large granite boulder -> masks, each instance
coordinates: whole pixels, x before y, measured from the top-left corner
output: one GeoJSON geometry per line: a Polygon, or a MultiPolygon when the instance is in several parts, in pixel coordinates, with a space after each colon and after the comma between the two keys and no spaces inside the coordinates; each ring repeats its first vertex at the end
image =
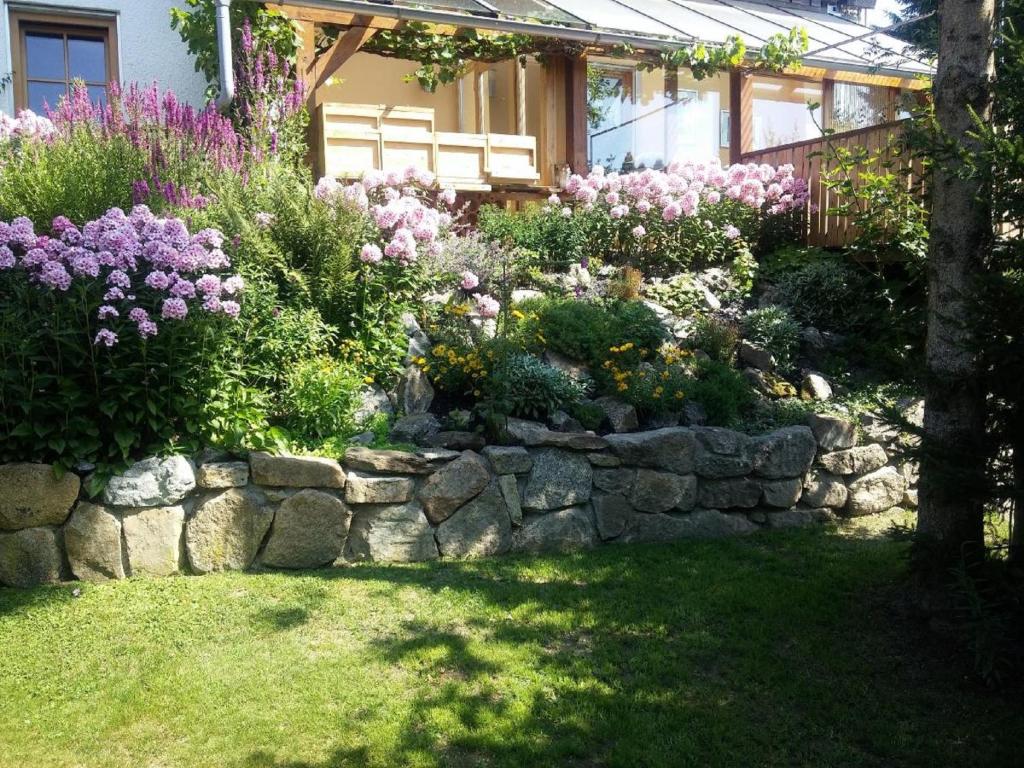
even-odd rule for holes
{"type": "Polygon", "coordinates": [[[697,441],[696,472],[701,478],[718,479],[744,476],[750,474],[753,468],[753,460],[750,449],[751,440],[747,435],[724,428],[714,427],[698,427],[693,430],[697,441]]]}
{"type": "Polygon", "coordinates": [[[883,447],[877,444],[871,444],[821,455],[819,459],[820,464],[829,472],[836,475],[856,475],[869,473],[886,465],[888,461],[888,457],[883,447]]]}
{"type": "Polygon", "coordinates": [[[346,482],[346,475],[339,463],[332,459],[317,457],[277,456],[262,452],[255,452],[250,455],[253,482],[259,485],[277,487],[312,488],[328,488],[343,489],[346,482]]]}
{"type": "Polygon", "coordinates": [[[134,464],[122,474],[111,477],[103,493],[103,502],[108,505],[125,507],[174,506],[182,500],[197,486],[193,464],[183,456],[176,455],[165,458],[151,457],[134,464]]]}
{"type": "Polygon", "coordinates": [[[105,507],[86,502],[79,502],[63,530],[65,549],[73,576],[81,580],[95,582],[125,578],[124,560],[122,548],[122,526],[120,518],[105,507]]]}
{"type": "Polygon", "coordinates": [[[591,548],[600,543],[597,531],[586,504],[545,514],[528,516],[521,527],[513,533],[513,550],[519,552],[563,552],[591,548]]]}
{"type": "Polygon", "coordinates": [[[350,447],[345,454],[344,463],[347,468],[370,472],[374,472],[419,475],[428,475],[461,455],[457,452],[441,449],[422,450],[415,453],[391,450],[375,450],[363,447],[350,447]]]}
{"type": "Polygon", "coordinates": [[[147,576],[158,577],[171,575],[180,572],[182,561],[182,536],[185,517],[184,509],[180,506],[168,506],[125,510],[122,516],[122,526],[126,554],[131,576],[147,576]]]}
{"type": "Polygon", "coordinates": [[[622,534],[634,514],[633,508],[622,494],[615,493],[595,493],[592,501],[595,520],[598,532],[602,539],[612,539],[622,534]]]}
{"type": "Polygon", "coordinates": [[[817,450],[817,443],[811,430],[805,426],[793,426],[777,430],[752,440],[751,445],[754,474],[769,479],[778,479],[803,476],[812,464],[817,450]]]}
{"type": "Polygon", "coordinates": [[[832,398],[833,394],[832,388],[828,381],[822,376],[816,373],[809,373],[802,380],[800,392],[801,398],[805,400],[820,401],[826,401],[832,398]]]}
{"type": "Polygon", "coordinates": [[[26,588],[59,581],[61,577],[62,557],[57,531],[52,528],[28,528],[9,533],[0,533],[0,584],[13,587],[26,588]]]}
{"type": "Polygon", "coordinates": [[[354,423],[358,425],[364,425],[378,413],[382,413],[389,417],[393,416],[394,409],[386,393],[380,386],[375,384],[364,387],[359,394],[359,402],[352,416],[354,423]]]}
{"type": "Polygon", "coordinates": [[[817,508],[842,508],[847,503],[848,491],[846,485],[840,477],[821,470],[813,470],[805,477],[803,499],[807,505],[817,508]]]}
{"type": "Polygon", "coordinates": [[[249,468],[247,462],[211,462],[200,465],[195,471],[197,487],[208,489],[219,489],[245,486],[248,482],[249,468]]]}
{"type": "Polygon", "coordinates": [[[765,505],[776,508],[790,508],[800,500],[803,489],[803,482],[801,478],[788,478],[777,480],[770,480],[762,482],[763,495],[762,500],[765,505]]]}
{"type": "Polygon", "coordinates": [[[441,432],[441,424],[437,417],[430,413],[418,413],[404,416],[395,421],[390,431],[390,439],[396,443],[406,443],[421,444],[425,443],[441,432]]]}
{"type": "Polygon", "coordinates": [[[76,475],[66,472],[59,478],[55,475],[53,466],[46,464],[22,463],[0,464],[0,530],[16,530],[27,528],[62,524],[66,520],[79,493],[80,481],[76,475]]]}
{"type": "Polygon", "coordinates": [[[637,469],[625,467],[593,469],[593,484],[595,488],[601,491],[627,496],[631,494],[637,474],[637,469]]]}
{"type": "Polygon", "coordinates": [[[750,533],[758,530],[758,526],[747,519],[744,515],[732,514],[725,514],[717,510],[704,509],[685,515],[652,514],[635,514],[626,529],[615,541],[620,543],[665,542],[687,538],[706,539],[719,538],[750,533]]]}
{"type": "Polygon", "coordinates": [[[352,515],[348,507],[336,497],[325,492],[311,489],[303,489],[282,502],[275,516],[269,537],[261,559],[262,563],[267,566],[293,569],[314,568],[333,563],[342,553],[348,533],[352,515]]]}
{"type": "Polygon", "coordinates": [[[702,480],[699,484],[698,498],[700,505],[709,509],[752,508],[759,504],[762,494],[762,484],[753,478],[744,477],[715,480],[702,480]]]}
{"type": "Polygon", "coordinates": [[[809,418],[809,425],[821,449],[827,451],[852,448],[856,444],[857,438],[856,426],[850,421],[836,416],[817,414],[811,414],[809,418]]]}
{"type": "Polygon", "coordinates": [[[345,494],[345,501],[350,504],[401,504],[411,500],[414,492],[414,481],[411,477],[395,476],[379,476],[354,471],[348,473],[345,494]]]}
{"type": "Polygon", "coordinates": [[[529,472],[533,465],[533,460],[528,451],[523,446],[502,446],[490,445],[482,448],[482,453],[490,462],[495,474],[502,475],[524,474],[529,472]]]}
{"type": "Polygon", "coordinates": [[[512,542],[512,529],[510,517],[497,482],[493,480],[486,489],[444,521],[436,529],[436,539],[442,556],[458,558],[481,557],[508,552],[512,542]]]}
{"type": "Polygon", "coordinates": [[[585,455],[551,448],[543,448],[533,451],[534,466],[529,476],[523,493],[522,502],[523,508],[529,511],[544,511],[564,508],[586,502],[590,499],[593,470],[585,455]]]}
{"type": "Polygon", "coordinates": [[[770,512],[766,515],[766,525],[770,528],[785,528],[802,527],[810,525],[817,521],[814,511],[807,509],[797,508],[770,512]]]}
{"type": "Polygon", "coordinates": [[[348,560],[357,561],[366,560],[380,562],[413,562],[437,559],[439,554],[433,531],[427,520],[419,503],[413,501],[402,504],[392,504],[370,505],[358,508],[352,520],[345,555],[348,560]]]}
{"type": "Polygon", "coordinates": [[[625,464],[660,469],[683,475],[694,472],[697,444],[695,434],[691,429],[679,427],[669,427],[645,432],[610,435],[606,438],[613,453],[621,459],[625,464]]]}
{"type": "Polygon", "coordinates": [[[244,570],[252,565],[275,515],[256,492],[245,489],[231,488],[200,502],[186,525],[186,551],[192,570],[200,574],[229,570],[244,570]]]}
{"type": "Polygon", "coordinates": [[[848,486],[849,496],[846,509],[849,516],[860,516],[882,512],[900,504],[906,489],[906,481],[902,474],[893,467],[885,467],[852,480],[848,486]]]}
{"type": "Polygon", "coordinates": [[[658,513],[676,509],[682,511],[689,511],[695,506],[697,497],[697,479],[695,475],[682,475],[640,468],[636,473],[636,478],[630,498],[631,505],[638,511],[650,513],[658,513]]]}
{"type": "Polygon", "coordinates": [[[474,452],[466,451],[462,455],[439,470],[425,480],[417,495],[430,522],[435,525],[444,521],[461,506],[481,492],[489,483],[491,478],[487,461],[474,452]]]}

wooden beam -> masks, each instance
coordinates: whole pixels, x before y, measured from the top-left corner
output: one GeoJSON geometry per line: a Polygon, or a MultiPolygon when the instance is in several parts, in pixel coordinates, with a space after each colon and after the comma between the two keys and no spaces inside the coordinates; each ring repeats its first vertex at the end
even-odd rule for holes
{"type": "Polygon", "coordinates": [[[587,106],[587,59],[585,55],[568,59],[566,70],[566,104],[567,108],[566,129],[566,150],[567,160],[573,173],[586,174],[588,165],[587,106]]]}
{"type": "Polygon", "coordinates": [[[353,25],[336,39],[329,49],[317,57],[313,63],[313,74],[314,88],[318,89],[357,52],[378,31],[370,26],[373,17],[363,16],[356,16],[353,25]]]}
{"type": "Polygon", "coordinates": [[[834,125],[835,89],[835,81],[830,78],[824,78],[822,82],[821,113],[821,122],[822,128],[826,131],[833,129],[834,125]]]}
{"type": "Polygon", "coordinates": [[[515,75],[516,96],[515,100],[516,114],[516,130],[518,135],[526,135],[527,130],[526,121],[526,68],[524,64],[518,60],[513,60],[514,71],[515,75]]]}
{"type": "Polygon", "coordinates": [[[740,162],[742,155],[752,150],[753,140],[753,77],[749,73],[735,69],[730,72],[730,163],[740,162]]]}

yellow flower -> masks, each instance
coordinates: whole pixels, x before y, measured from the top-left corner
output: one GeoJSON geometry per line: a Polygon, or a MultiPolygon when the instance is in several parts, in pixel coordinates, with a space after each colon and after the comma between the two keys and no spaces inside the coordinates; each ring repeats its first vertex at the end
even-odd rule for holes
{"type": "Polygon", "coordinates": [[[525,316],[521,311],[517,310],[512,310],[511,314],[515,318],[519,320],[525,319],[525,316]]]}
{"type": "Polygon", "coordinates": [[[628,386],[629,385],[624,382],[620,382],[617,387],[618,391],[623,392],[628,390],[628,386]]]}
{"type": "Polygon", "coordinates": [[[675,398],[678,399],[683,399],[684,395],[685,394],[681,391],[676,391],[675,394],[675,398]]]}
{"type": "Polygon", "coordinates": [[[373,384],[374,380],[372,376],[367,376],[365,377],[364,378],[364,383],[369,384],[373,384]]]}
{"type": "Polygon", "coordinates": [[[477,389],[473,391],[473,395],[476,397],[478,397],[481,395],[481,391],[477,389]]]}

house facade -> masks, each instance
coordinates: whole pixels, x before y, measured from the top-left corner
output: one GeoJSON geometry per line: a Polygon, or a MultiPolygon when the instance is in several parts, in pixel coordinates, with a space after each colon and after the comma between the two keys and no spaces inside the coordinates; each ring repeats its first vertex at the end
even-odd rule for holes
{"type": "Polygon", "coordinates": [[[179,0],[48,0],[44,2],[3,0],[0,4],[0,75],[4,84],[0,97],[0,109],[10,115],[26,107],[41,113],[44,101],[52,106],[73,79],[81,78],[100,99],[104,84],[111,81],[149,83],[158,82],[161,86],[171,88],[185,101],[201,105],[205,100],[206,81],[194,68],[192,59],[177,32],[170,28],[170,8],[183,5],[179,0]]]}
{"type": "MultiPolygon", "coordinates": [[[[871,131],[870,141],[881,144],[935,70],[903,41],[860,24],[856,13],[832,14],[812,0],[291,0],[266,3],[298,22],[303,34],[297,70],[305,81],[311,122],[312,163],[318,173],[342,178],[415,165],[433,171],[442,182],[468,194],[509,201],[535,198],[560,188],[569,174],[598,164],[619,171],[662,168],[674,161],[718,159],[722,162],[808,162],[800,171],[815,184],[814,149],[819,149],[823,130],[858,138],[871,131]],[[452,34],[468,28],[483,34],[514,33],[556,43],[542,56],[474,62],[453,81],[431,90],[408,78],[418,65],[372,45],[378,32],[399,30],[415,21],[434,34],[452,34]],[[698,80],[689,69],[659,66],[659,53],[701,43],[719,47],[735,36],[743,41],[749,55],[741,66],[698,80]],[[782,72],[757,70],[755,52],[796,27],[807,33],[807,48],[800,65],[782,72]]],[[[181,0],[0,0],[0,41],[8,75],[0,104],[6,112],[52,103],[79,77],[101,98],[105,81],[158,83],[193,104],[203,103],[205,83],[170,22],[169,10],[181,0]]],[[[874,0],[847,0],[848,4],[873,5],[874,0]]]]}

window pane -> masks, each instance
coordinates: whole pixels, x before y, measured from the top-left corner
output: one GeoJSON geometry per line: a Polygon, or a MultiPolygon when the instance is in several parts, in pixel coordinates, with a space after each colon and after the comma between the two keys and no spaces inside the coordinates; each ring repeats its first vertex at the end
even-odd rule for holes
{"type": "Polygon", "coordinates": [[[888,112],[889,102],[887,89],[869,86],[844,83],[834,83],[833,128],[837,131],[847,131],[879,124],[886,121],[888,112]]]}
{"type": "Polygon", "coordinates": [[[588,107],[588,118],[589,158],[592,165],[600,164],[610,170],[631,170],[633,165],[634,125],[632,121],[632,100],[629,92],[632,72],[596,71],[590,73],[588,79],[589,102],[588,107]]]}
{"type": "Polygon", "coordinates": [[[31,78],[39,78],[65,80],[64,44],[62,36],[36,33],[31,33],[25,35],[26,53],[26,77],[31,78]]]}
{"type": "Polygon", "coordinates": [[[105,87],[101,86],[88,86],[87,89],[91,103],[106,107],[107,99],[107,92],[105,87]]]}
{"type": "Polygon", "coordinates": [[[822,92],[820,83],[792,79],[755,77],[753,83],[753,149],[762,149],[819,137],[821,120],[820,105],[822,92]],[[807,108],[811,102],[819,104],[812,112],[807,108]]]}
{"type": "Polygon", "coordinates": [[[101,39],[68,37],[69,79],[80,79],[91,82],[107,82],[105,42],[101,39]]]}
{"type": "Polygon", "coordinates": [[[56,110],[62,97],[66,95],[66,86],[61,84],[28,81],[28,108],[39,115],[45,115],[47,106],[52,110],[56,110]]]}

